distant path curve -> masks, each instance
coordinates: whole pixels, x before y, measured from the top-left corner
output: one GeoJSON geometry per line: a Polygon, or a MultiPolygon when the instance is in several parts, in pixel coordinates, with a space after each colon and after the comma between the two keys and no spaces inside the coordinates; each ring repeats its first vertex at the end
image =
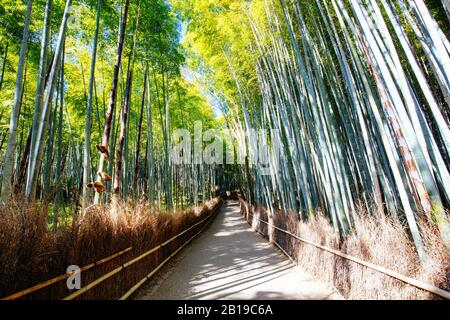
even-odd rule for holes
{"type": "Polygon", "coordinates": [[[223,205],[216,218],[206,230],[157,274],[155,278],[150,280],[140,291],[135,298],[140,300],[211,299],[342,299],[340,295],[323,283],[314,280],[307,274],[291,263],[284,255],[251,229],[239,213],[239,205],[237,201],[227,201],[223,205]]]}

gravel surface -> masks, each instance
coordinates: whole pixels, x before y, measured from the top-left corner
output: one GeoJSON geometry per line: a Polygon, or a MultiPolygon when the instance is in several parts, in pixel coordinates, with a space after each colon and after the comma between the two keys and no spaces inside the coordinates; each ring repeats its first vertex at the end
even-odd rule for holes
{"type": "Polygon", "coordinates": [[[252,231],[239,212],[239,205],[237,201],[227,201],[222,206],[221,210],[208,228],[183,250],[137,293],[136,300],[206,299],[342,299],[342,297],[326,284],[316,281],[298,267],[294,266],[280,251],[271,245],[257,233],[252,231]]]}

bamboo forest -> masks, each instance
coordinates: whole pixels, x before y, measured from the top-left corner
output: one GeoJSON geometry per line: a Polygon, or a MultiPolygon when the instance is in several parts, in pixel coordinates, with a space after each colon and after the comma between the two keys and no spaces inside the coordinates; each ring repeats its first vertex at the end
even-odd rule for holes
{"type": "Polygon", "coordinates": [[[450,2],[446,0],[0,0],[0,300],[52,300],[127,299],[148,300],[235,299],[239,300],[406,299],[450,299],[450,41],[450,2]]]}

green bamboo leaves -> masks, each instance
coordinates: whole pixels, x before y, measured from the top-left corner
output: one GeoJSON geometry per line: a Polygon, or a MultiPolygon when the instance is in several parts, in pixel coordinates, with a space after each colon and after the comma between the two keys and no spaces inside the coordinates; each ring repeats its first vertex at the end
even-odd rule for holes
{"type": "MultiPolygon", "coordinates": [[[[444,113],[448,111],[448,69],[450,65],[448,41],[422,1],[329,0],[306,3],[295,0],[262,0],[253,3],[263,3],[264,13],[249,8],[245,14],[254,37],[254,47],[257,53],[254,63],[259,87],[259,101],[244,94],[246,90],[230,62],[230,73],[234,76],[241,115],[233,115],[237,123],[247,131],[251,126],[280,129],[278,136],[265,138],[268,145],[277,144],[280,155],[275,163],[273,152],[269,178],[263,172],[263,168],[257,165],[252,166],[256,202],[296,213],[300,219],[310,218],[319,208],[327,213],[335,228],[343,235],[352,228],[357,208],[361,204],[372,214],[387,214],[402,222],[406,221],[419,255],[425,259],[425,252],[420,232],[421,223],[434,221],[439,226],[443,240],[450,246],[450,228],[444,209],[448,204],[450,182],[448,156],[449,124],[444,113]],[[432,73],[424,69],[423,59],[428,59],[432,73]],[[411,42],[422,47],[422,51],[417,51],[411,42]],[[439,90],[444,100],[435,95],[439,90]]],[[[252,141],[241,139],[250,155],[259,149],[252,141]]]]}
{"type": "Polygon", "coordinates": [[[11,196],[12,190],[13,166],[13,161],[16,144],[16,139],[18,126],[23,85],[24,68],[25,64],[29,33],[29,29],[32,9],[33,4],[33,0],[29,0],[27,6],[25,23],[24,24],[23,33],[20,51],[20,55],[18,64],[14,96],[14,100],[12,108],[12,112],[10,120],[9,133],[7,148],[4,159],[4,164],[2,174],[1,201],[6,201],[11,196]]]}

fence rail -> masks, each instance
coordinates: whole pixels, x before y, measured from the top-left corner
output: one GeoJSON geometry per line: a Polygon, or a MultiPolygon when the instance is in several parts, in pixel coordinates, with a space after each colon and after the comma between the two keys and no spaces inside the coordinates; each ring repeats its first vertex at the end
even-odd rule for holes
{"type": "MultiPolygon", "coordinates": [[[[221,202],[219,202],[208,216],[166,241],[156,246],[137,257],[133,259],[111,271],[99,278],[90,283],[86,286],[62,299],[65,300],[71,300],[79,296],[85,292],[91,289],[114,275],[127,268],[137,262],[141,260],[145,257],[155,252],[161,248],[167,245],[178,237],[192,229],[198,225],[204,222],[215,214],[216,210],[220,207],[221,202]]],[[[179,251],[199,233],[197,233],[180,247],[159,265],[156,269],[159,269],[164,264],[179,251]]],[[[129,294],[124,294],[128,297],[131,293],[129,294]]],[[[205,228],[202,228],[201,232],[205,228]]],[[[147,276],[143,279],[145,279],[149,276],[147,276]]]]}
{"type": "MultiPolygon", "coordinates": [[[[102,282],[139,261],[162,248],[190,230],[206,221],[214,215],[222,204],[222,200],[219,200],[209,215],[193,225],[167,240],[125,263],[100,277],[73,293],[63,298],[63,300],[71,300],[88,291],[102,282]]],[[[74,274],[73,272],[58,276],[35,285],[31,287],[17,292],[1,299],[0,300],[14,300],[27,295],[31,293],[49,286],[65,279],[74,274]]],[[[206,224],[203,228],[171,254],[151,272],[130,289],[127,293],[123,295],[120,299],[126,299],[144,283],[148,279],[154,274],[168,261],[194,238],[205,229],[208,224],[206,224]]],[[[122,255],[132,250],[132,246],[97,261],[84,266],[79,271],[82,272],[104,263],[122,255]]]]}
{"type": "MultiPolygon", "coordinates": [[[[14,300],[29,294],[38,290],[42,289],[67,278],[73,274],[73,273],[67,273],[50,279],[38,284],[31,287],[17,292],[6,297],[0,300],[14,300]]],[[[121,255],[131,250],[132,250],[132,246],[127,248],[102,259],[84,266],[80,268],[80,272],[86,271],[96,266],[100,265],[121,255]]]]}
{"type": "MultiPolygon", "coordinates": [[[[353,256],[348,255],[337,250],[332,249],[310,241],[306,239],[300,237],[286,230],[280,228],[272,224],[257,217],[250,213],[248,215],[267,225],[296,239],[303,242],[351,261],[387,275],[408,284],[429,292],[446,299],[450,300],[450,292],[447,291],[430,284],[424,282],[401,274],[397,272],[374,264],[363,260],[353,256]]],[[[296,262],[293,258],[289,256],[285,250],[281,249],[280,245],[276,244],[289,258],[291,261],[296,262]]]]}
{"type": "MultiPolygon", "coordinates": [[[[211,218],[200,231],[199,231],[189,239],[161,263],[147,275],[143,278],[135,285],[120,298],[119,300],[124,300],[126,299],[151,277],[163,266],[174,256],[180,251],[192,240],[204,230],[209,224],[212,220],[211,218]]],[[[212,212],[205,220],[210,218],[216,211],[219,206],[219,204],[212,212]]]]}

